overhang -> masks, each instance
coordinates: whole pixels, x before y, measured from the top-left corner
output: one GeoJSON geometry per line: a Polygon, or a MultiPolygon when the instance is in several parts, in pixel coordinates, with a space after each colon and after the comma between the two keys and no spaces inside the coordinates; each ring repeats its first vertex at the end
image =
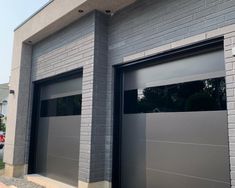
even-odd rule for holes
{"type": "Polygon", "coordinates": [[[53,33],[59,30],[85,15],[94,10],[98,10],[105,13],[108,10],[110,10],[112,15],[117,11],[135,2],[137,0],[53,0],[48,2],[48,3],[19,26],[15,29],[15,34],[18,39],[23,42],[35,43],[39,41],[53,33]]]}

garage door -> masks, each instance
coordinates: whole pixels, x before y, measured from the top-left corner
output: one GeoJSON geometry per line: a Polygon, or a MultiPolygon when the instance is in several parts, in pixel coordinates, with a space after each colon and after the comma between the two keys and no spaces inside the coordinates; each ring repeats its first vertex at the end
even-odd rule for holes
{"type": "Polygon", "coordinates": [[[121,137],[121,188],[226,188],[230,188],[228,143],[228,134],[227,119],[224,56],[222,50],[218,50],[148,67],[138,68],[124,71],[123,76],[123,107],[121,137]]]}
{"type": "Polygon", "coordinates": [[[49,84],[45,84],[40,87],[40,93],[38,125],[36,133],[36,149],[35,172],[44,176],[70,184],[77,186],[78,182],[78,167],[80,134],[81,112],[82,88],[82,77],[67,80],[54,82],[49,84]]]}

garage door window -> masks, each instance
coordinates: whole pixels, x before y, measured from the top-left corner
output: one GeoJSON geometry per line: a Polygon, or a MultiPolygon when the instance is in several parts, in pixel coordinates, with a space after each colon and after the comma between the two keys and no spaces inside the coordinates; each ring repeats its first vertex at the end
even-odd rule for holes
{"type": "Polygon", "coordinates": [[[81,115],[81,105],[82,95],[80,94],[78,95],[68,96],[64,97],[46,100],[42,100],[41,103],[41,114],[40,112],[41,117],[63,116],[77,115],[81,115]]]}
{"type": "Polygon", "coordinates": [[[175,112],[198,111],[209,111],[226,110],[226,97],[225,80],[223,76],[219,78],[209,79],[190,82],[169,85],[154,87],[150,87],[142,89],[126,90],[124,93],[124,114],[139,113],[146,113],[169,112],[175,112]]]}

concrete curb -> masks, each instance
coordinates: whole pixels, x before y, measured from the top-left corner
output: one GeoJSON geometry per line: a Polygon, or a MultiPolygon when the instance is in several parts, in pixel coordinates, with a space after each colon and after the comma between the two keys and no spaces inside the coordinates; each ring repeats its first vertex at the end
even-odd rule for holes
{"type": "Polygon", "coordinates": [[[0,182],[0,188],[18,188],[14,186],[13,185],[11,186],[7,186],[4,184],[0,182]]]}

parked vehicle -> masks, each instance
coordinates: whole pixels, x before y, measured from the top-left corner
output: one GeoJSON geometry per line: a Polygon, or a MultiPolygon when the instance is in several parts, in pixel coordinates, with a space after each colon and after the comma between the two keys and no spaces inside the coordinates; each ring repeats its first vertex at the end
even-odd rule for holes
{"type": "Polygon", "coordinates": [[[1,150],[4,146],[5,142],[5,132],[1,131],[0,132],[0,148],[1,150]]]}

